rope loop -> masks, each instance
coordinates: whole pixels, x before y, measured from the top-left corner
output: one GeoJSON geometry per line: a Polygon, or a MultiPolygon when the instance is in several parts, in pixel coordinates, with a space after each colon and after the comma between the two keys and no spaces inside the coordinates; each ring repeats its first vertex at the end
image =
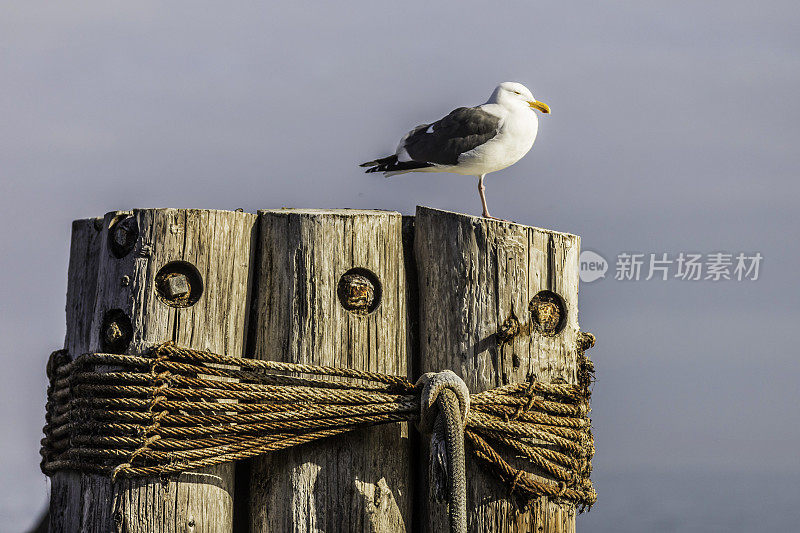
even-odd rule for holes
{"type": "Polygon", "coordinates": [[[429,372],[424,374],[417,380],[415,388],[421,388],[420,409],[420,417],[417,427],[420,432],[426,434],[432,433],[439,410],[437,400],[444,389],[450,389],[458,398],[461,416],[461,426],[465,426],[469,414],[470,398],[469,390],[464,381],[450,369],[439,372],[429,372]]]}
{"type": "Polygon", "coordinates": [[[422,433],[431,434],[430,455],[429,463],[430,479],[435,499],[439,501],[447,500],[449,506],[451,533],[466,533],[467,522],[464,438],[463,431],[468,421],[470,400],[469,391],[463,380],[451,370],[423,374],[415,385],[421,388],[420,407],[420,419],[417,427],[422,433]]]}

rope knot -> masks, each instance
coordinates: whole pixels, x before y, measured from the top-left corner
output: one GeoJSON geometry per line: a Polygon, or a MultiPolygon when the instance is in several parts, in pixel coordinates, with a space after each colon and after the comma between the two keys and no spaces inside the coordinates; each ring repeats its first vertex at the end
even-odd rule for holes
{"type": "Polygon", "coordinates": [[[427,434],[432,433],[439,412],[438,399],[443,390],[447,389],[453,392],[458,399],[461,417],[461,427],[465,426],[469,411],[470,397],[469,391],[464,381],[450,369],[439,372],[429,372],[421,376],[416,383],[417,387],[422,386],[420,406],[420,419],[417,426],[420,432],[427,434]]]}

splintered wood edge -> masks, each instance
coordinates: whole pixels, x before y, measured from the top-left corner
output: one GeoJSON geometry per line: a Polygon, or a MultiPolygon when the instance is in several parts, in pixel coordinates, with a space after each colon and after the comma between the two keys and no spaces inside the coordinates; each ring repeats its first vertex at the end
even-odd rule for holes
{"type": "Polygon", "coordinates": [[[480,216],[439,209],[425,206],[417,206],[416,215],[435,214],[441,215],[443,214],[470,219],[473,223],[504,225],[536,230],[537,231],[560,235],[571,238],[579,238],[576,234],[528,225],[513,221],[490,219],[480,216]]]}

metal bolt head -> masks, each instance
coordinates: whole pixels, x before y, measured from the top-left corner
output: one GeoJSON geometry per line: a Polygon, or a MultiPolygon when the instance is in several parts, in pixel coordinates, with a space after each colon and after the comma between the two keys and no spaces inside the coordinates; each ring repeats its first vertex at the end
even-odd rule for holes
{"type": "Polygon", "coordinates": [[[337,294],[342,307],[353,314],[363,316],[369,315],[379,307],[382,297],[382,287],[379,278],[371,271],[365,268],[353,268],[342,274],[337,287],[337,294]]]}
{"type": "Polygon", "coordinates": [[[166,296],[171,299],[180,299],[190,294],[191,290],[190,284],[188,278],[183,274],[177,273],[165,278],[163,282],[163,290],[166,296]]]}
{"type": "Polygon", "coordinates": [[[181,308],[191,307],[199,301],[203,291],[203,283],[202,276],[194,265],[185,261],[172,261],[163,266],[158,272],[155,279],[155,287],[157,295],[162,302],[170,307],[181,308]]]}
{"type": "Polygon", "coordinates": [[[550,336],[556,335],[565,325],[566,312],[565,305],[562,298],[552,291],[541,291],[532,299],[529,305],[529,310],[534,327],[539,333],[550,336]]]}
{"type": "Polygon", "coordinates": [[[533,307],[534,320],[540,325],[543,330],[548,332],[555,330],[561,319],[561,315],[560,310],[557,305],[551,302],[539,302],[533,307]]]}
{"type": "Polygon", "coordinates": [[[125,246],[128,239],[128,230],[124,227],[123,223],[119,223],[114,229],[112,238],[113,238],[115,243],[120,246],[125,246]]]}
{"type": "Polygon", "coordinates": [[[105,341],[110,344],[116,343],[120,341],[123,336],[123,332],[121,327],[119,323],[112,321],[107,324],[103,332],[105,341]]]}
{"type": "Polygon", "coordinates": [[[123,353],[131,341],[133,334],[133,330],[130,318],[120,309],[112,309],[104,312],[103,321],[99,333],[102,350],[108,353],[123,353]]]}
{"type": "Polygon", "coordinates": [[[367,277],[360,274],[344,274],[339,285],[339,292],[342,304],[348,310],[360,312],[366,312],[374,301],[375,295],[375,287],[367,277]]]}
{"type": "Polygon", "coordinates": [[[139,235],[138,224],[135,217],[123,214],[116,217],[111,221],[109,228],[108,240],[111,253],[118,258],[122,258],[129,254],[133,249],[138,239],[139,235]]]}

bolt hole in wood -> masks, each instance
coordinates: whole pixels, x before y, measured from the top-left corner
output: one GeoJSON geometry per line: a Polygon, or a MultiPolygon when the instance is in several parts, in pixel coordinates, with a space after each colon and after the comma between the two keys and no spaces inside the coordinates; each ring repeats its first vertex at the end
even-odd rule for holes
{"type": "Polygon", "coordinates": [[[110,309],[104,315],[102,325],[100,332],[100,343],[104,352],[109,353],[121,354],[125,352],[132,338],[133,332],[132,324],[130,318],[120,309],[110,309]]]}
{"type": "Polygon", "coordinates": [[[364,316],[371,314],[380,306],[382,294],[382,286],[377,276],[369,270],[364,268],[352,268],[343,274],[339,281],[337,288],[337,294],[341,304],[346,310],[354,314],[364,316]]]}
{"type": "Polygon", "coordinates": [[[566,324],[567,313],[566,306],[562,297],[556,293],[548,290],[543,290],[536,294],[529,304],[529,310],[532,322],[536,331],[543,335],[550,336],[556,335],[562,331],[566,324]]]}
{"type": "Polygon", "coordinates": [[[110,222],[108,235],[109,245],[109,249],[114,257],[118,258],[122,258],[129,254],[133,249],[139,236],[139,230],[137,221],[132,215],[118,215],[110,222]]]}
{"type": "Polygon", "coordinates": [[[201,274],[195,266],[185,261],[172,261],[163,266],[156,275],[155,286],[158,297],[162,302],[171,307],[180,308],[190,307],[198,302],[203,293],[203,282],[201,274]]]}

